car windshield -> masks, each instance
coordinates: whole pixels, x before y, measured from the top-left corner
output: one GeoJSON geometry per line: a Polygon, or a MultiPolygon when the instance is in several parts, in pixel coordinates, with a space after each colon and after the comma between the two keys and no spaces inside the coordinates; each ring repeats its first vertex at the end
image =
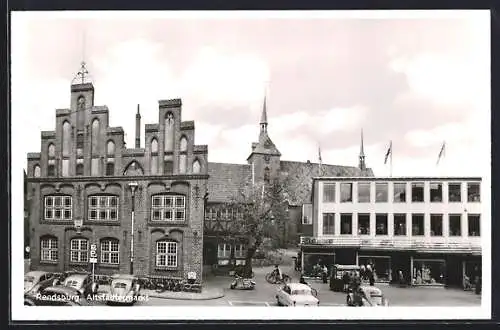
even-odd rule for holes
{"type": "Polygon", "coordinates": [[[66,286],[74,287],[77,288],[78,286],[78,281],[74,280],[69,280],[66,282],[66,286]]]}
{"type": "Polygon", "coordinates": [[[301,289],[299,290],[294,290],[290,293],[293,295],[311,295],[311,291],[306,289],[301,289]]]}
{"type": "Polygon", "coordinates": [[[33,283],[35,281],[35,277],[33,276],[25,276],[24,278],[24,282],[33,283]]]}
{"type": "Polygon", "coordinates": [[[127,284],[122,282],[116,282],[113,287],[115,288],[119,288],[124,289],[127,287],[127,284]]]}

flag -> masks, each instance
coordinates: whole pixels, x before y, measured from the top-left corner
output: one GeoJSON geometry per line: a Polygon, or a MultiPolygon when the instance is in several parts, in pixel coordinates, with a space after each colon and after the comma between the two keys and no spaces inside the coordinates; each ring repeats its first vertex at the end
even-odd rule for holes
{"type": "Polygon", "coordinates": [[[438,157],[436,165],[438,165],[440,161],[441,158],[445,156],[445,142],[443,142],[442,146],[438,155],[438,157]]]}
{"type": "Polygon", "coordinates": [[[392,141],[390,141],[390,144],[387,150],[385,157],[384,164],[387,164],[388,157],[391,155],[392,157],[392,141]]]}

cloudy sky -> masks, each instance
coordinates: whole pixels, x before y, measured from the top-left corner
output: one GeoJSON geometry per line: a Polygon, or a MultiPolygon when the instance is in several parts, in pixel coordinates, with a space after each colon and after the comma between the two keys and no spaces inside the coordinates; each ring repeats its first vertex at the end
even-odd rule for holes
{"type": "Polygon", "coordinates": [[[12,17],[12,133],[14,153],[26,167],[26,152],[40,152],[40,130],[54,130],[56,108],[69,108],[71,81],[84,57],[96,89],[95,104],[109,106],[111,125],[124,127],[128,146],[134,146],[134,123],[137,104],[141,106],[142,124],[158,122],[158,100],[181,97],[183,101],[183,120],[195,120],[196,144],[208,144],[210,162],[244,163],[250,151],[251,143],[257,140],[264,93],[267,93],[270,136],[281,152],[283,160],[318,161],[318,144],[324,163],[357,166],[361,128],[364,132],[366,162],[379,175],[389,175],[389,167],[384,164],[384,157],[389,141],[393,140],[393,175],[484,175],[490,169],[490,54],[489,13],[485,12],[438,15],[432,12],[417,17],[380,14],[371,19],[361,18],[360,14],[343,19],[339,13],[308,16],[304,13],[286,14],[235,14],[222,16],[197,14],[175,16],[171,13],[82,13],[16,13],[12,17]],[[442,142],[446,140],[446,155],[438,167],[436,163],[442,142]]]}

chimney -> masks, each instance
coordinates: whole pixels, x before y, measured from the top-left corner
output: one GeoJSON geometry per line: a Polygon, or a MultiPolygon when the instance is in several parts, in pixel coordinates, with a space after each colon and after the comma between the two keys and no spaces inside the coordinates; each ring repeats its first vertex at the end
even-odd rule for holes
{"type": "Polygon", "coordinates": [[[140,107],[138,103],[137,107],[136,122],[136,133],[135,144],[135,148],[140,148],[140,130],[141,122],[140,107]]]}

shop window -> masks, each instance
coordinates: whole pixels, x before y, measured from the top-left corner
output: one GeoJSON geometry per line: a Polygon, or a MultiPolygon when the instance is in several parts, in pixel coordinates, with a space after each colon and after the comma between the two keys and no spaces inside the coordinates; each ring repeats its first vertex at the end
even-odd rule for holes
{"type": "Polygon", "coordinates": [[[412,183],[411,187],[412,191],[412,202],[424,202],[424,183],[412,183]]]}
{"type": "Polygon", "coordinates": [[[415,285],[425,285],[440,284],[444,284],[445,279],[446,265],[444,260],[423,260],[415,259],[413,263],[414,267],[412,277],[412,283],[415,285]]]}
{"type": "Polygon", "coordinates": [[[340,186],[340,202],[352,202],[352,183],[341,183],[340,186]]]}
{"type": "Polygon", "coordinates": [[[361,235],[370,235],[370,215],[368,214],[358,214],[358,234],[361,235]]]}
{"type": "Polygon", "coordinates": [[[471,236],[480,236],[480,215],[476,215],[470,214],[468,216],[468,235],[471,236]]]}
{"type": "Polygon", "coordinates": [[[478,183],[468,183],[467,189],[468,197],[468,202],[479,202],[480,200],[480,184],[478,183]]]}
{"type": "Polygon", "coordinates": [[[413,214],[412,217],[412,235],[415,236],[423,236],[424,234],[424,215],[422,214],[413,214]]]}
{"type": "Polygon", "coordinates": [[[371,202],[370,187],[370,183],[358,183],[358,202],[361,203],[369,203],[371,202]]]}
{"type": "Polygon", "coordinates": [[[323,186],[323,202],[326,203],[334,203],[335,201],[335,183],[324,183],[323,186]]]}
{"type": "Polygon", "coordinates": [[[442,183],[431,183],[430,186],[430,201],[433,202],[442,202],[442,183]]]}
{"type": "Polygon", "coordinates": [[[406,183],[394,183],[393,186],[393,201],[396,203],[402,203],[406,202],[406,183]]]}
{"type": "MultiPolygon", "coordinates": [[[[391,269],[391,257],[371,256],[366,256],[360,255],[358,261],[359,259],[359,265],[365,266],[365,269],[369,267],[372,271],[375,281],[380,282],[390,282],[392,278],[391,269]]],[[[365,279],[368,280],[368,278],[365,279]]]]}
{"type": "Polygon", "coordinates": [[[376,214],[376,235],[388,235],[388,218],[387,214],[376,214]]]}
{"type": "Polygon", "coordinates": [[[407,224],[406,218],[406,214],[394,214],[394,235],[397,236],[405,236],[406,234],[406,222],[407,224]]]}
{"type": "Polygon", "coordinates": [[[341,234],[350,235],[352,234],[352,214],[341,214],[341,234]]]}
{"type": "Polygon", "coordinates": [[[314,273],[314,269],[316,269],[321,266],[326,265],[330,269],[335,263],[335,255],[332,253],[320,253],[312,252],[314,253],[303,252],[303,258],[304,262],[302,266],[304,276],[310,276],[314,273]]]}
{"type": "Polygon", "coordinates": [[[388,201],[388,183],[376,183],[376,202],[383,203],[387,203],[388,201]]]}
{"type": "Polygon", "coordinates": [[[450,214],[449,217],[449,236],[460,236],[462,235],[461,226],[461,215],[459,214],[450,214]]]}
{"type": "Polygon", "coordinates": [[[461,184],[459,183],[449,183],[448,186],[448,201],[451,202],[461,202],[461,184]]]}
{"type": "Polygon", "coordinates": [[[324,213],[323,216],[323,235],[334,235],[335,233],[334,228],[334,224],[335,214],[333,213],[324,213]]]}
{"type": "Polygon", "coordinates": [[[430,216],[431,226],[431,233],[430,231],[431,236],[442,236],[443,234],[443,227],[442,229],[443,223],[443,216],[440,214],[433,214],[430,216]]]}

